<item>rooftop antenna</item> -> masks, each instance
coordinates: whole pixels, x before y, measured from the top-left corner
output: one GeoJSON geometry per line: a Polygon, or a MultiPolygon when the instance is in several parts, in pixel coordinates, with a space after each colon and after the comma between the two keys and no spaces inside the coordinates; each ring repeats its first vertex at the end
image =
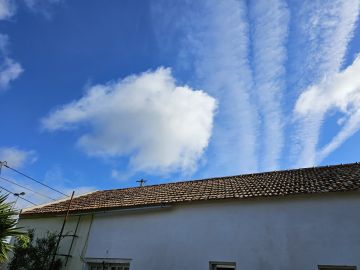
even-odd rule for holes
{"type": "Polygon", "coordinates": [[[136,181],[137,182],[141,185],[138,186],[143,187],[147,181],[143,179],[136,181]]]}
{"type": "Polygon", "coordinates": [[[7,162],[5,161],[0,161],[0,173],[1,175],[2,167],[7,165],[7,162]]]}

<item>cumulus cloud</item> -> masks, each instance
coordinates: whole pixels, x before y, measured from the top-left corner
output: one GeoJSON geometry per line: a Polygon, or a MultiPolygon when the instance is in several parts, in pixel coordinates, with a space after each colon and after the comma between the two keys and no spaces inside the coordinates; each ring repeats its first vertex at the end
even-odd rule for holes
{"type": "Polygon", "coordinates": [[[0,161],[6,161],[8,165],[15,168],[19,168],[23,166],[28,163],[30,164],[35,162],[37,159],[37,155],[35,151],[30,151],[22,150],[18,148],[14,147],[1,147],[0,150],[0,161]]]}
{"type": "Polygon", "coordinates": [[[295,108],[296,117],[300,117],[314,119],[318,118],[322,119],[325,114],[332,111],[336,111],[341,113],[344,115],[338,121],[343,127],[339,133],[333,138],[331,142],[322,148],[317,154],[316,162],[319,162],[338,147],[349,137],[357,131],[360,127],[360,56],[358,55],[352,64],[344,70],[324,79],[318,84],[310,86],[307,90],[302,93],[297,101],[295,108]]]}
{"type": "Polygon", "coordinates": [[[3,34],[0,34],[0,60],[1,58],[0,67],[0,91],[2,90],[6,90],[11,82],[18,78],[23,71],[23,69],[20,64],[9,57],[9,54],[7,49],[8,45],[8,36],[3,34]]]}
{"type": "Polygon", "coordinates": [[[11,18],[14,14],[16,9],[15,4],[16,3],[12,0],[0,0],[0,20],[3,20],[11,18]]]}
{"type": "Polygon", "coordinates": [[[187,86],[177,86],[170,69],[160,68],[155,71],[149,71],[138,75],[134,75],[118,81],[90,87],[82,98],[65,105],[55,110],[42,120],[42,127],[47,131],[67,130],[82,126],[85,131],[77,141],[77,145],[89,155],[110,158],[129,156],[129,169],[136,171],[152,171],[160,173],[176,170],[187,172],[194,170],[197,162],[210,141],[214,112],[216,108],[216,100],[200,90],[194,90],[187,86]]]}

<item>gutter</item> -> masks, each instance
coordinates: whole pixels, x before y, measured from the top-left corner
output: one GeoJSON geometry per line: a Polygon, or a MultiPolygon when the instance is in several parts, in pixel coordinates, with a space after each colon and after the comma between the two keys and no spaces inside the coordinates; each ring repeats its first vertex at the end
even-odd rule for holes
{"type": "MultiPolygon", "coordinates": [[[[77,212],[69,213],[69,216],[75,216],[96,215],[113,214],[120,213],[139,212],[156,210],[165,209],[169,209],[173,207],[173,205],[169,204],[162,204],[160,205],[148,206],[117,209],[110,209],[108,208],[103,210],[99,209],[97,209],[81,212],[77,212]]],[[[24,213],[20,215],[20,219],[44,218],[51,217],[62,217],[66,214],[64,213],[50,213],[28,214],[24,213]]]]}

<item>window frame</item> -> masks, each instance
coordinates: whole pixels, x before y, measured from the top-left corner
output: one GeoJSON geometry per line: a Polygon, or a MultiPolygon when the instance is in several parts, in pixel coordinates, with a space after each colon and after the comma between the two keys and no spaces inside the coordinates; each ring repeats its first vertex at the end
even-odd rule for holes
{"type": "Polygon", "coordinates": [[[86,270],[90,270],[92,265],[93,267],[95,263],[96,264],[101,264],[105,263],[106,264],[110,264],[110,270],[111,270],[111,264],[114,264],[116,268],[117,265],[122,266],[122,265],[127,266],[128,266],[129,270],[131,269],[131,259],[127,259],[109,258],[85,258],[84,261],[86,270]]]}
{"type": "Polygon", "coordinates": [[[357,266],[349,265],[318,265],[318,270],[331,270],[329,269],[338,270],[357,270],[357,266]]]}
{"type": "Polygon", "coordinates": [[[94,266],[96,270],[99,266],[100,267],[103,269],[104,265],[105,266],[107,270],[111,270],[114,266],[116,270],[119,267],[123,267],[120,269],[126,269],[130,270],[130,264],[128,263],[123,263],[105,262],[105,261],[102,263],[95,263],[93,262],[87,263],[87,269],[91,270],[94,266]]]}
{"type": "Polygon", "coordinates": [[[220,266],[223,268],[228,268],[230,270],[236,270],[236,262],[222,261],[210,261],[209,264],[209,270],[216,270],[217,268],[215,267],[220,266]]]}

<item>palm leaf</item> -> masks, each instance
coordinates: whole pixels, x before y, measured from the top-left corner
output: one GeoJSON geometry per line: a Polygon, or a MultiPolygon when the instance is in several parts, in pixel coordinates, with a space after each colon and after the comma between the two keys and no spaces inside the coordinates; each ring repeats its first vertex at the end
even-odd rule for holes
{"type": "Polygon", "coordinates": [[[0,195],[0,263],[5,262],[8,258],[8,253],[12,250],[13,246],[9,242],[10,237],[22,238],[22,239],[26,238],[27,232],[23,231],[23,228],[17,227],[16,226],[17,221],[16,217],[19,213],[13,209],[11,203],[6,202],[7,195],[0,195]]]}

